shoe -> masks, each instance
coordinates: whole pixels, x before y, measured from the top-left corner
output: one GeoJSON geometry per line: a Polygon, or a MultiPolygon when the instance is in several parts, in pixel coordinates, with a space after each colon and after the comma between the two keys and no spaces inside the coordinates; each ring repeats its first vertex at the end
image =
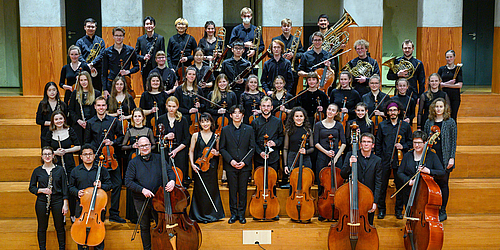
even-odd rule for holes
{"type": "Polygon", "coordinates": [[[277,216],[271,219],[274,221],[278,221],[280,219],[279,216],[277,216]]]}
{"type": "Polygon", "coordinates": [[[439,215],[439,221],[441,222],[445,220],[447,220],[447,215],[445,210],[440,210],[439,215]]]}
{"type": "Polygon", "coordinates": [[[70,219],[72,223],[74,223],[76,219],[76,217],[74,216],[70,216],[70,219]]]}
{"type": "Polygon", "coordinates": [[[395,213],[396,218],[399,219],[403,219],[403,216],[401,212],[396,212],[398,213],[395,213]]]}
{"type": "Polygon", "coordinates": [[[229,224],[232,224],[236,222],[237,219],[238,221],[238,216],[234,215],[233,216],[232,215],[228,221],[229,224]]]}
{"type": "Polygon", "coordinates": [[[380,219],[384,219],[386,214],[384,210],[380,210],[378,215],[377,218],[380,219]]]}
{"type": "Polygon", "coordinates": [[[126,220],[118,216],[110,216],[109,218],[109,222],[110,221],[118,223],[126,223],[126,220]]]}
{"type": "Polygon", "coordinates": [[[246,224],[246,218],[241,216],[240,218],[239,216],[239,220],[240,224],[246,224]]]}
{"type": "Polygon", "coordinates": [[[327,219],[325,218],[320,215],[318,217],[318,221],[324,221],[327,219]]]}

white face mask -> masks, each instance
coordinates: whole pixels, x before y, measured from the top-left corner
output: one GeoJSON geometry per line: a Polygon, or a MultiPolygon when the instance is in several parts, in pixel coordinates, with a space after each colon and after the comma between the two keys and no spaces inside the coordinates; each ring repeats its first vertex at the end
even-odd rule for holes
{"type": "Polygon", "coordinates": [[[243,23],[248,24],[250,23],[251,19],[252,18],[246,17],[243,18],[243,23]]]}

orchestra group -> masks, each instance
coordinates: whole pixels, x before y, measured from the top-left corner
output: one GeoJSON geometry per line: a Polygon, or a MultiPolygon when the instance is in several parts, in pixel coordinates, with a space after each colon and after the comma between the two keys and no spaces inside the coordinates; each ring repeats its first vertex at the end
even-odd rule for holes
{"type": "MultiPolygon", "coordinates": [[[[35,121],[41,126],[42,165],[33,170],[29,191],[37,195],[36,208],[39,248],[45,249],[49,214],[52,213],[60,249],[65,249],[65,216],[69,213],[72,226],[72,236],[80,249],[90,246],[103,250],[105,241],[94,230],[103,225],[106,215],[103,191],[110,191],[109,222],[126,223],[120,216],[120,200],[126,198],[126,219],[139,225],[144,249],[158,248],[157,234],[166,231],[169,244],[189,244],[185,233],[200,233],[197,223],[219,222],[225,215],[219,189],[219,180],[229,187],[229,222],[245,224],[247,207],[254,220],[279,221],[279,207],[276,196],[277,188],[290,189],[285,212],[294,221],[307,224],[316,214],[319,221],[342,224],[344,214],[354,214],[340,208],[358,209],[358,196],[369,195],[359,202],[359,213],[368,213],[366,220],[372,228],[376,212],[378,220],[386,218],[386,198],[392,172],[397,192],[394,217],[411,221],[420,192],[429,175],[441,191],[442,199],[437,206],[437,223],[447,219],[446,208],[449,195],[448,181],[455,164],[457,133],[456,121],[462,84],[461,64],[455,65],[455,51],[445,51],[446,64],[426,78],[424,63],[413,56],[414,44],[411,40],[402,41],[402,56],[381,64],[390,68],[386,79],[396,81],[387,94],[382,92],[381,70],[378,62],[369,55],[369,41],[359,39],[353,45],[358,56],[342,67],[338,57],[348,49],[340,31],[355,22],[347,13],[332,27],[326,14],[318,17],[318,30],[309,37],[309,49],[300,42],[302,28],[292,35],[292,21],[286,18],[281,21],[282,34],[272,39],[271,44],[263,44],[262,29],[251,24],[252,10],[246,7],[241,10],[242,23],[234,27],[226,46],[224,29],[207,20],[204,35],[198,42],[188,32],[188,21],[180,17],[174,22],[177,33],[167,40],[155,32],[155,18],[148,16],[144,20],[145,35],[138,37],[135,48],[124,44],[125,29],[117,27],[112,30],[114,43],[107,48],[104,40],[96,35],[97,22],[90,17],[83,22],[86,34],[68,49],[69,63],[62,68],[59,86],[53,82],[46,83],[35,121]],[[142,76],[143,90],[133,90],[130,75],[139,72],[142,76]],[[256,192],[247,206],[247,186],[256,184],[256,192]],[[194,189],[187,202],[179,198],[192,184],[194,189]],[[150,228],[152,219],[158,225],[160,219],[166,219],[166,228],[150,228]],[[343,188],[348,186],[346,199],[334,198],[343,188]],[[318,185],[318,197],[312,197],[310,191],[312,185],[318,185]],[[189,211],[177,209],[186,203],[190,204],[189,211]],[[370,200],[368,207],[363,212],[362,201],[370,200]],[[120,197],[123,184],[126,188],[126,197],[120,197]],[[415,117],[417,130],[411,131],[415,117]],[[255,66],[266,60],[260,68],[255,66]],[[137,93],[139,104],[134,101],[137,93]],[[77,164],[74,154],[79,156],[77,164]]],[[[349,228],[358,225],[361,217],[350,218],[349,228]]],[[[192,246],[201,245],[201,237],[192,246]]],[[[332,242],[329,249],[339,249],[332,242]]],[[[419,236],[408,231],[410,238],[419,236]]]]}

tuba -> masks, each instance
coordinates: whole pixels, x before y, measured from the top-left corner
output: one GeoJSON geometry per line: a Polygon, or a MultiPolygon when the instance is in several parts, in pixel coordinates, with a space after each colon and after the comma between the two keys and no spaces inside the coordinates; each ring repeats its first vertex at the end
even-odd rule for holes
{"type": "Polygon", "coordinates": [[[412,63],[406,60],[400,60],[397,64],[395,63],[396,57],[392,57],[392,58],[381,64],[384,66],[386,66],[390,68],[393,72],[397,74],[399,71],[407,69],[408,71],[408,75],[407,79],[408,79],[412,78],[415,72],[415,68],[412,63]]]}
{"type": "MultiPolygon", "coordinates": [[[[340,19],[324,34],[324,40],[322,46],[323,49],[329,52],[333,55],[339,51],[342,44],[346,44],[349,40],[349,33],[346,31],[340,31],[352,25],[357,25],[357,24],[347,11],[344,8],[344,12],[340,19]]],[[[312,50],[312,45],[308,48],[312,50]]]]}
{"type": "Polygon", "coordinates": [[[346,64],[342,69],[343,72],[344,70],[350,72],[354,77],[358,77],[362,76],[369,77],[371,76],[373,71],[373,67],[370,63],[360,60],[359,60],[355,66],[351,68],[349,63],[346,64]]]}

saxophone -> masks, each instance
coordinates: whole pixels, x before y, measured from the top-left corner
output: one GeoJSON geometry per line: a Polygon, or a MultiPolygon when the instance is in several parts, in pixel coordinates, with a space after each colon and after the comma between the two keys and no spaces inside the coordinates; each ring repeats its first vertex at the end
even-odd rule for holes
{"type": "MultiPolygon", "coordinates": [[[[51,199],[51,194],[46,194],[47,201],[46,206],[46,215],[49,215],[51,199]]],[[[47,188],[51,190],[52,192],[53,183],[52,185],[53,179],[53,170],[55,169],[52,169],[49,175],[49,179],[47,188]]]]}

